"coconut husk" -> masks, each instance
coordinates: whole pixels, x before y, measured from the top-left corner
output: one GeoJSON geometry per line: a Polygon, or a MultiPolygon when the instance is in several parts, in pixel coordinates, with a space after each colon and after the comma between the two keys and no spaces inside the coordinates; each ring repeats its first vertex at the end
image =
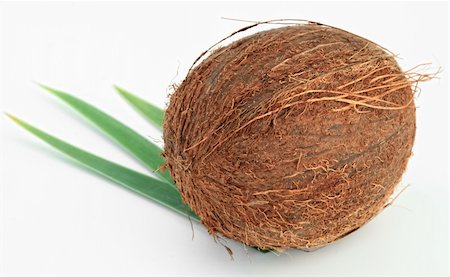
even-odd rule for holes
{"type": "Polygon", "coordinates": [[[339,29],[317,24],[303,24],[272,29],[257,33],[215,50],[205,59],[191,70],[186,78],[171,96],[164,123],[164,155],[166,164],[184,200],[198,216],[211,234],[219,234],[262,249],[282,250],[288,248],[313,249],[328,244],[360,227],[383,209],[405,170],[413,145],[416,127],[414,97],[415,85],[426,77],[411,71],[403,72],[399,67],[394,56],[383,48],[367,40],[339,29]]]}

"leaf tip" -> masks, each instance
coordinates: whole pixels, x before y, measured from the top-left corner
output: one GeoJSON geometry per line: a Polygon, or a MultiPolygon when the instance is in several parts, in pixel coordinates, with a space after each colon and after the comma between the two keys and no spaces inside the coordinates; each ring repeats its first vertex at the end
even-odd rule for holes
{"type": "Polygon", "coordinates": [[[40,87],[45,89],[49,89],[49,87],[44,84],[37,81],[32,81],[34,84],[40,87]]]}
{"type": "Polygon", "coordinates": [[[32,79],[32,83],[33,83],[38,86],[42,87],[45,86],[41,83],[37,81],[33,80],[32,79]]]}
{"type": "Polygon", "coordinates": [[[18,118],[14,116],[13,115],[6,112],[3,112],[5,115],[6,116],[10,119],[16,123],[20,125],[21,124],[23,123],[22,120],[21,120],[18,118]]]}
{"type": "Polygon", "coordinates": [[[63,93],[46,85],[35,81],[33,81],[34,83],[48,92],[49,92],[55,95],[59,95],[63,93]]]}
{"type": "Polygon", "coordinates": [[[113,86],[116,91],[117,92],[122,96],[126,96],[127,94],[127,93],[124,89],[119,86],[114,84],[113,86]]]}
{"type": "Polygon", "coordinates": [[[4,115],[13,120],[16,118],[17,117],[15,117],[7,112],[3,112],[4,115]]]}

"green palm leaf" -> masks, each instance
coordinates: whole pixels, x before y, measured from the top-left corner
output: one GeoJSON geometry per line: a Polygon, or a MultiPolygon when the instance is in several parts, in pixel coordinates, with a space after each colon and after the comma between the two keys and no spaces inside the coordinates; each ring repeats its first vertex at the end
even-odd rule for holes
{"type": "Polygon", "coordinates": [[[113,86],[119,94],[130,104],[146,119],[157,128],[162,131],[163,130],[164,110],[163,110],[152,104],[132,94],[124,89],[117,86],[113,86]]]}
{"type": "Polygon", "coordinates": [[[53,94],[76,110],[107,134],[150,169],[159,177],[166,181],[174,189],[176,189],[169,172],[167,170],[163,172],[159,170],[160,166],[165,162],[161,155],[162,149],[145,138],[124,124],[95,107],[67,93],[39,84],[43,88],[53,94]]]}
{"type": "Polygon", "coordinates": [[[179,193],[170,187],[164,182],[109,161],[80,149],[36,128],[21,120],[11,115],[6,115],[19,125],[45,142],[88,168],[100,174],[122,186],[171,209],[181,214],[186,215],[199,222],[198,216],[187,206],[183,202],[179,193]]]}

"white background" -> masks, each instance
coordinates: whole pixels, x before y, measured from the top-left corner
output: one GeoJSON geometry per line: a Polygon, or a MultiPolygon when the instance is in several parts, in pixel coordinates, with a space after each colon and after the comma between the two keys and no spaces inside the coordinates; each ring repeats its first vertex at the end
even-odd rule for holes
{"type": "Polygon", "coordinates": [[[101,108],[160,143],[160,134],[138,115],[113,91],[112,84],[117,84],[162,107],[166,104],[170,84],[181,80],[198,53],[246,23],[223,20],[221,16],[255,20],[282,18],[305,18],[337,26],[368,38],[401,55],[400,64],[406,69],[419,63],[430,62],[444,70],[439,79],[421,85],[422,91],[417,100],[417,135],[414,153],[400,187],[411,185],[396,202],[363,228],[343,239],[315,252],[288,251],[278,256],[249,250],[247,255],[240,243],[227,241],[234,252],[234,262],[230,258],[224,248],[214,242],[201,225],[194,224],[194,241],[188,220],[119,187],[81,168],[16,126],[3,115],[0,119],[1,143],[0,164],[0,273],[7,276],[141,276],[153,274],[220,275],[236,274],[289,275],[301,276],[316,275],[347,276],[382,275],[447,276],[448,272],[448,46],[448,3],[405,3],[336,3],[259,3],[0,3],[0,110],[12,113],[74,144],[145,173],[144,167],[132,159],[71,110],[37,87],[32,81],[37,81],[72,93],[101,108]]]}

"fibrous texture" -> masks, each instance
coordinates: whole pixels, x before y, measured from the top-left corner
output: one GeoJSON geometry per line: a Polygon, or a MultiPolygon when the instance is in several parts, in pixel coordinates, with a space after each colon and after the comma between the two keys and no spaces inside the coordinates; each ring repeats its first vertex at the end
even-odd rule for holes
{"type": "Polygon", "coordinates": [[[171,97],[164,124],[164,157],[183,199],[198,215],[210,233],[223,235],[263,249],[316,248],[331,242],[358,228],[383,209],[405,169],[413,144],[415,133],[415,108],[413,97],[415,84],[424,76],[401,70],[392,55],[372,42],[338,29],[315,24],[305,24],[272,29],[249,36],[214,51],[190,72],[171,97]]]}

